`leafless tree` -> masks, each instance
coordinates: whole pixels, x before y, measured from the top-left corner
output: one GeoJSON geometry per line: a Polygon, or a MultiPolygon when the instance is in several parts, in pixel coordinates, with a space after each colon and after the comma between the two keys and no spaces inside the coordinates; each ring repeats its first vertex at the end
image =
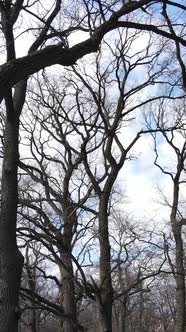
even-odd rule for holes
{"type": "MultiPolygon", "coordinates": [[[[53,1],[52,6],[44,5],[39,1],[9,0],[1,0],[0,4],[1,20],[1,34],[5,47],[3,51],[5,62],[0,68],[0,100],[4,99],[6,111],[6,121],[4,135],[4,157],[2,173],[2,181],[0,235],[0,276],[1,304],[0,327],[1,331],[16,331],[19,314],[18,305],[18,293],[23,263],[23,259],[17,247],[16,238],[17,185],[17,169],[19,161],[18,145],[19,127],[19,119],[24,103],[28,77],[46,67],[56,64],[64,66],[70,66],[76,64],[77,60],[90,53],[97,52],[104,36],[115,29],[122,28],[136,29],[142,31],[150,31],[158,36],[167,38],[175,44],[178,63],[181,70],[181,79],[185,90],[185,68],[181,52],[186,43],[184,37],[184,23],[180,22],[181,28],[176,31],[173,19],[169,17],[165,5],[165,1],[145,0],[124,2],[114,1],[110,4],[105,1],[79,1],[75,5],[68,2],[62,6],[62,0],[53,1]],[[22,57],[16,58],[16,42],[19,37],[34,30],[34,36],[28,48],[28,54],[22,57]],[[78,31],[87,33],[87,39],[73,46],[69,45],[69,35],[78,31]],[[157,23],[157,11],[161,17],[163,7],[163,23],[157,23]],[[28,21],[28,26],[24,29],[20,29],[22,21],[28,21]],[[134,15],[140,19],[134,21],[134,15]],[[60,16],[59,22],[55,19],[60,16]]],[[[178,15],[185,10],[185,6],[179,3],[168,0],[166,6],[179,11],[178,15]]]]}
{"type": "Polygon", "coordinates": [[[178,102],[169,104],[172,108],[172,118],[169,117],[170,109],[163,100],[159,106],[153,107],[154,113],[150,113],[160,131],[158,134],[153,135],[154,140],[155,164],[163,174],[168,176],[171,181],[171,197],[165,191],[163,194],[164,202],[170,209],[170,223],[175,243],[175,263],[172,262],[169,245],[167,243],[167,253],[172,271],[175,277],[176,285],[176,315],[175,332],[184,332],[186,324],[185,319],[185,283],[184,250],[182,230],[185,224],[185,218],[184,213],[185,205],[183,201],[183,193],[185,181],[185,160],[186,156],[185,125],[185,99],[183,99],[178,102]],[[162,153],[160,152],[162,143],[167,145],[169,155],[172,160],[167,159],[167,163],[163,158],[162,153]],[[167,125],[171,125],[173,129],[168,132],[166,131],[167,125]],[[160,137],[162,138],[163,142],[159,141],[160,137]]]}
{"type": "MultiPolygon", "coordinates": [[[[80,169],[82,158],[81,150],[83,149],[84,141],[75,148],[71,142],[74,131],[75,112],[74,105],[68,107],[68,120],[63,104],[66,104],[65,98],[67,91],[63,88],[63,95],[51,86],[47,96],[42,94],[42,89],[39,82],[37,81],[40,94],[33,92],[32,96],[31,117],[31,123],[26,119],[23,123],[24,132],[28,137],[31,155],[31,159],[34,159],[34,163],[21,161],[20,166],[28,179],[28,175],[35,184],[30,183],[27,188],[27,193],[24,186],[20,192],[20,203],[22,207],[20,210],[20,214],[24,220],[20,225],[18,230],[21,237],[24,235],[29,238],[34,238],[43,244],[52,257],[52,261],[56,263],[59,269],[61,278],[60,277],[59,287],[61,295],[60,303],[64,313],[69,319],[62,323],[62,331],[77,331],[77,321],[76,294],[75,287],[79,288],[80,294],[82,290],[86,293],[91,296],[86,283],[86,279],[82,270],[72,253],[77,241],[81,239],[82,235],[90,226],[94,218],[92,217],[87,223],[81,224],[82,214],[81,210],[84,205],[84,211],[94,213],[94,210],[85,206],[92,190],[92,184],[86,183],[86,179],[80,169]],[[81,276],[82,284],[75,278],[72,263],[76,264],[81,276]],[[40,108],[45,109],[46,112],[40,114],[40,108]],[[33,107],[35,107],[36,115],[33,114],[33,107]],[[24,222],[28,220],[29,226],[24,222]],[[34,228],[29,224],[33,222],[34,228]],[[77,185],[75,183],[77,176],[77,185]]],[[[78,136],[78,132],[81,128],[81,124],[75,128],[77,133],[76,139],[79,140],[78,136]]],[[[94,120],[90,126],[89,131],[93,130],[94,120]]],[[[22,142],[27,146],[27,140],[22,142]]],[[[71,89],[71,101],[73,95],[71,89]]],[[[76,117],[78,123],[81,120],[76,117]]],[[[86,135],[84,139],[86,143],[86,135]]]]}
{"type": "MultiPolygon", "coordinates": [[[[23,271],[22,282],[20,292],[20,302],[21,318],[19,324],[19,330],[20,332],[25,330],[31,332],[40,331],[44,330],[51,331],[48,326],[53,326],[54,331],[60,331],[60,321],[59,317],[60,313],[60,305],[57,313],[59,293],[57,285],[59,284],[58,278],[54,276],[47,273],[47,263],[45,258],[42,254],[42,245],[36,241],[29,239],[24,239],[27,241],[22,241],[22,248],[25,248],[25,261],[23,271]],[[56,304],[55,306],[52,304],[56,304]]],[[[52,270],[53,266],[50,262],[50,269],[52,270]]]]}
{"type": "MultiPolygon", "coordinates": [[[[87,282],[81,269],[82,285],[87,295],[96,299],[100,314],[100,329],[112,330],[112,313],[113,295],[109,224],[114,184],[120,171],[124,164],[130,157],[130,152],[142,134],[145,134],[148,130],[137,130],[130,142],[124,146],[120,133],[127,122],[131,124],[137,110],[152,101],[166,96],[152,94],[151,97],[143,97],[143,93],[152,85],[159,84],[158,79],[167,68],[167,62],[156,69],[157,62],[160,55],[159,50],[152,48],[153,42],[150,35],[148,43],[148,48],[144,48],[136,54],[132,55],[131,50],[137,38],[136,31],[133,35],[126,31],[126,35],[122,37],[119,31],[119,41],[114,48],[105,41],[104,48],[95,59],[95,64],[92,68],[94,74],[90,75],[83,65],[79,70],[74,67],[63,78],[59,78],[58,85],[61,79],[62,89],[58,90],[57,84],[44,75],[46,81],[34,80],[35,89],[31,92],[27,111],[22,119],[23,132],[22,136],[27,138],[28,142],[23,137],[23,145],[30,147],[31,157],[35,162],[29,161],[29,156],[25,158],[29,162],[20,161],[20,166],[39,187],[23,188],[20,203],[26,206],[26,212],[20,211],[25,220],[29,214],[28,209],[34,211],[34,215],[29,217],[30,221],[40,229],[36,239],[42,241],[54,257],[57,253],[52,246],[56,246],[59,254],[56,258],[60,267],[62,285],[67,285],[65,280],[71,280],[72,285],[68,287],[62,286],[62,303],[65,313],[76,320],[76,310],[74,286],[74,273],[72,267],[72,250],[76,240],[85,234],[92,224],[89,223],[80,228],[79,215],[82,210],[93,215],[96,221],[94,235],[99,240],[100,262],[100,278],[99,283],[92,278],[92,283],[87,288],[87,282]],[[138,82],[128,83],[130,75],[134,75],[141,67],[146,73],[145,80],[138,82]],[[104,66],[104,52],[112,58],[109,64],[104,66]],[[41,217],[35,222],[35,214],[41,217]],[[46,240],[46,233],[50,240],[50,245],[46,240]],[[48,204],[50,209],[44,212],[48,204]],[[114,95],[109,95],[114,88],[114,95]],[[40,233],[44,233],[44,240],[40,233]],[[51,208],[53,212],[49,215],[51,208]]],[[[24,228],[19,228],[19,232],[24,232],[24,228]]]]}

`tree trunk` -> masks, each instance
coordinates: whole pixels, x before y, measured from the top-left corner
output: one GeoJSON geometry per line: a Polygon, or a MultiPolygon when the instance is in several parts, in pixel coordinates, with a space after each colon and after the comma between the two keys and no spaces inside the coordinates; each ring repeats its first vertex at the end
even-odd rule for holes
{"type": "Polygon", "coordinates": [[[4,140],[4,156],[2,174],[1,203],[0,234],[0,332],[16,332],[18,327],[19,312],[18,311],[18,298],[23,262],[23,258],[17,247],[16,238],[16,229],[17,207],[18,196],[17,191],[17,170],[19,154],[18,153],[18,140],[19,120],[15,115],[7,118],[5,126],[4,140]]]}
{"type": "MultiPolygon", "coordinates": [[[[127,297],[128,296],[124,295],[123,296],[120,300],[119,316],[118,329],[121,332],[126,332],[127,330],[126,324],[127,310],[127,297]]],[[[118,268],[118,274],[119,286],[121,293],[125,288],[125,283],[123,279],[124,272],[119,263],[118,268]]],[[[118,258],[120,259],[120,254],[118,258]]]]}
{"type": "Polygon", "coordinates": [[[70,318],[71,316],[71,319],[65,320],[62,322],[62,326],[61,331],[64,332],[77,332],[77,314],[76,310],[75,293],[72,262],[70,252],[66,251],[60,254],[63,265],[60,267],[61,275],[62,290],[61,295],[61,303],[63,307],[65,314],[66,315],[70,318]]]}
{"type": "Polygon", "coordinates": [[[99,304],[100,308],[100,332],[112,332],[112,308],[113,292],[111,276],[110,255],[109,233],[108,226],[107,200],[103,195],[100,201],[99,212],[99,231],[100,253],[100,276],[101,290],[100,288],[101,296],[101,303],[99,304]]]}
{"type": "MultiPolygon", "coordinates": [[[[18,306],[19,290],[23,264],[23,257],[18,249],[16,239],[17,206],[18,200],[18,194],[17,173],[19,157],[18,147],[19,125],[19,117],[24,103],[26,91],[26,84],[25,80],[17,83],[14,90],[14,99],[13,97],[11,88],[3,88],[4,92],[6,111],[6,119],[4,135],[4,155],[2,173],[1,202],[0,229],[0,332],[16,332],[18,328],[19,311],[18,306]]],[[[11,1],[6,1],[5,5],[1,7],[1,16],[2,30],[6,41],[7,61],[15,61],[15,48],[13,30],[13,26],[16,20],[11,20],[11,1]]],[[[17,8],[19,11],[19,4],[17,8]]]]}
{"type": "MultiPolygon", "coordinates": [[[[64,229],[63,236],[63,247],[60,252],[60,256],[62,263],[60,267],[62,288],[61,295],[61,304],[63,308],[64,312],[69,318],[69,319],[62,321],[62,332],[78,332],[77,326],[78,326],[77,316],[77,312],[75,294],[74,275],[71,255],[72,249],[73,228],[77,223],[77,218],[75,210],[73,206],[71,206],[71,202],[69,202],[68,197],[64,197],[63,208],[64,229]]],[[[64,187],[66,183],[65,178],[64,183],[64,187]]]]}
{"type": "Polygon", "coordinates": [[[139,332],[143,332],[144,330],[143,318],[144,306],[143,290],[141,283],[139,286],[140,287],[139,300],[140,301],[139,304],[139,332]]]}
{"type": "Polygon", "coordinates": [[[175,332],[186,332],[186,328],[185,309],[185,284],[184,261],[184,254],[182,238],[181,233],[181,225],[177,225],[176,229],[174,231],[174,236],[176,244],[176,321],[175,332]]]}
{"type": "Polygon", "coordinates": [[[126,324],[127,308],[127,300],[125,297],[122,301],[122,304],[120,314],[120,325],[119,323],[120,328],[120,332],[127,332],[126,324]]]}
{"type": "Polygon", "coordinates": [[[30,310],[31,315],[30,322],[30,331],[33,332],[37,332],[37,323],[36,308],[35,299],[36,285],[36,270],[34,267],[34,272],[30,267],[29,256],[28,251],[29,247],[27,245],[25,258],[26,260],[26,264],[27,278],[28,286],[31,292],[32,296],[31,295],[30,305],[31,309],[30,310]]]}
{"type": "Polygon", "coordinates": [[[120,332],[124,332],[128,331],[126,329],[126,300],[124,300],[124,302],[122,304],[120,316],[120,332]]]}

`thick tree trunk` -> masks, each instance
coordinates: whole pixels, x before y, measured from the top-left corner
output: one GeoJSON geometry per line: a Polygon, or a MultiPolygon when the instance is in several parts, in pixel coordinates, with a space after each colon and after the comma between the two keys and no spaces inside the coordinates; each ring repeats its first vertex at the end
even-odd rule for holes
{"type": "Polygon", "coordinates": [[[103,195],[100,201],[99,211],[99,231],[100,253],[100,276],[101,290],[100,288],[101,294],[100,313],[100,332],[112,332],[112,308],[113,292],[111,276],[110,255],[109,233],[108,226],[107,200],[103,195]]]}
{"type": "Polygon", "coordinates": [[[183,244],[182,240],[181,231],[181,225],[177,225],[175,228],[174,232],[174,236],[176,244],[176,321],[175,332],[186,332],[186,319],[185,314],[186,316],[185,309],[185,286],[184,255],[183,244]]]}
{"type": "MultiPolygon", "coordinates": [[[[19,292],[23,263],[23,258],[17,247],[16,238],[17,207],[18,197],[17,172],[19,158],[18,147],[19,125],[19,118],[24,102],[26,90],[26,82],[20,81],[15,87],[13,99],[11,87],[7,89],[4,87],[4,92],[6,111],[6,119],[4,135],[4,155],[2,173],[1,198],[0,232],[0,332],[16,332],[18,328],[18,321],[19,317],[18,304],[19,292]]],[[[15,50],[13,30],[13,26],[16,20],[11,20],[11,1],[6,1],[3,7],[1,5],[1,16],[2,30],[6,41],[7,61],[15,61],[15,50]]],[[[19,3],[17,9],[19,11],[19,3]]]]}
{"type": "Polygon", "coordinates": [[[5,137],[4,146],[4,157],[2,175],[1,200],[0,238],[0,332],[16,332],[18,327],[19,312],[18,311],[18,300],[23,262],[23,258],[17,247],[16,240],[16,228],[17,206],[17,180],[18,150],[18,129],[19,123],[18,119],[14,116],[10,117],[7,117],[4,136],[5,137]]]}
{"type": "MultiPolygon", "coordinates": [[[[62,325],[61,332],[77,332],[78,330],[77,325],[78,327],[77,312],[75,294],[74,275],[71,254],[72,248],[73,228],[77,222],[76,211],[69,201],[67,197],[64,197],[63,208],[64,222],[63,243],[63,247],[60,253],[60,256],[62,263],[60,267],[62,288],[61,295],[61,304],[63,308],[64,312],[70,319],[62,321],[62,325]]],[[[64,183],[64,188],[66,183],[65,178],[64,183]]],[[[68,184],[67,187],[68,189],[68,184]]]]}
{"type": "Polygon", "coordinates": [[[72,264],[71,257],[69,252],[62,252],[60,256],[63,263],[63,264],[60,269],[61,273],[62,290],[61,295],[61,303],[63,307],[65,313],[69,318],[69,319],[62,322],[62,326],[61,331],[64,332],[77,332],[77,315],[76,308],[75,295],[75,291],[73,273],[73,269],[72,264]],[[70,319],[71,316],[72,319],[70,319]]]}

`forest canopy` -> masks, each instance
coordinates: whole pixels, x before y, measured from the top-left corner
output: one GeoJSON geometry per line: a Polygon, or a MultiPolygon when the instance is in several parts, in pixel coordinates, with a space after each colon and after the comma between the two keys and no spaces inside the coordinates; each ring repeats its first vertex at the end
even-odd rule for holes
{"type": "MultiPolygon", "coordinates": [[[[0,90],[1,112],[0,118],[1,160],[0,275],[0,331],[58,331],[62,332],[91,331],[109,332],[113,331],[132,332],[168,331],[185,332],[186,325],[185,294],[185,170],[186,148],[185,107],[186,78],[185,55],[186,37],[186,1],[153,0],[125,1],[89,0],[43,1],[5,0],[0,2],[1,23],[0,32],[1,43],[0,90]],[[135,175],[140,172],[138,159],[158,175],[160,185],[156,197],[165,208],[163,218],[160,206],[157,215],[151,215],[151,206],[145,206],[150,217],[142,220],[135,210],[136,197],[131,197],[134,212],[130,214],[127,205],[128,194],[131,187],[145,197],[145,185],[139,188],[135,175]]],[[[143,173],[148,177],[148,170],[142,169],[143,173]]]]}

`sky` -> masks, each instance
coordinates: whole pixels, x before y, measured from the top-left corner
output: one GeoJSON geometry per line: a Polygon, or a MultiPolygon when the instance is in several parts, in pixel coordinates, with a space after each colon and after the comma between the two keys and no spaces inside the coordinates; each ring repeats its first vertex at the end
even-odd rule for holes
{"type": "Polygon", "coordinates": [[[121,171],[119,175],[118,182],[123,188],[124,193],[126,189],[126,203],[124,203],[124,210],[125,208],[136,218],[143,219],[147,222],[151,220],[151,219],[160,221],[169,218],[170,211],[167,207],[163,207],[161,203],[162,199],[159,192],[158,187],[165,188],[165,193],[172,187],[170,179],[167,177],[162,175],[160,171],[154,164],[154,160],[155,156],[152,149],[153,145],[152,139],[146,136],[140,139],[136,146],[135,151],[138,158],[128,162],[125,166],[121,171]]]}
{"type": "MultiPolygon", "coordinates": [[[[170,208],[164,204],[164,198],[160,191],[161,189],[171,203],[172,195],[172,182],[169,176],[163,174],[154,164],[155,155],[153,151],[153,141],[151,136],[145,133],[138,141],[132,151],[133,156],[132,160],[126,161],[124,166],[120,172],[116,183],[124,194],[124,196],[119,205],[120,209],[124,211],[125,214],[128,213],[132,220],[140,221],[144,225],[152,225],[154,221],[157,226],[156,230],[162,230],[165,226],[169,224],[170,214],[170,208]]],[[[143,116],[139,116],[135,125],[126,127],[120,132],[121,141],[125,144],[133,138],[138,130],[143,128],[144,124],[143,116]]],[[[16,34],[21,36],[16,39],[16,53],[18,57],[26,55],[32,40],[30,33],[26,32],[22,35],[20,35],[20,29],[16,34]]],[[[172,154],[165,141],[161,140],[159,142],[159,147],[162,163],[167,163],[171,164],[174,157],[172,154]]],[[[86,39],[88,35],[78,32],[69,37],[69,44],[71,46],[86,39]]],[[[145,47],[147,43],[147,34],[143,34],[135,43],[133,46],[136,52],[145,47]]],[[[139,68],[131,78],[131,85],[133,81],[138,82],[146,75],[146,71],[141,68],[139,68]]],[[[86,72],[91,73],[92,69],[91,64],[93,60],[92,56],[87,56],[81,61],[86,63],[86,72]]],[[[51,73],[55,71],[55,74],[62,72],[61,67],[50,67],[49,72],[51,73]]],[[[22,155],[26,155],[26,151],[21,147],[22,155]]],[[[21,30],[25,30],[26,21],[24,21],[24,25],[21,30]]],[[[131,48],[130,52],[132,53],[133,49],[131,48]]],[[[113,31],[111,35],[115,35],[113,31]]]]}
{"type": "MultiPolygon", "coordinates": [[[[128,161],[120,172],[117,182],[126,196],[126,200],[124,204],[124,210],[127,209],[135,218],[146,219],[156,218],[164,220],[169,218],[169,210],[167,207],[163,207],[160,203],[160,195],[158,191],[158,187],[162,188],[169,197],[171,199],[170,193],[172,189],[172,184],[170,178],[167,176],[162,174],[154,165],[153,141],[150,135],[145,135],[136,143],[134,150],[135,159],[128,161]]],[[[24,30],[27,25],[26,19],[24,22],[24,27],[17,29],[16,48],[17,57],[26,55],[32,38],[28,31],[21,35],[22,30],[24,30]]],[[[77,32],[70,37],[69,41],[70,45],[85,40],[88,36],[81,32],[77,32]]],[[[148,35],[144,34],[135,43],[135,50],[136,52],[146,45],[148,35]]],[[[163,159],[169,159],[169,155],[167,152],[167,145],[163,142],[159,144],[163,159]]],[[[134,134],[133,129],[128,128],[127,135],[129,139],[134,134]]],[[[141,71],[138,72],[139,77],[136,76],[131,78],[137,81],[144,73],[141,71]]]]}

